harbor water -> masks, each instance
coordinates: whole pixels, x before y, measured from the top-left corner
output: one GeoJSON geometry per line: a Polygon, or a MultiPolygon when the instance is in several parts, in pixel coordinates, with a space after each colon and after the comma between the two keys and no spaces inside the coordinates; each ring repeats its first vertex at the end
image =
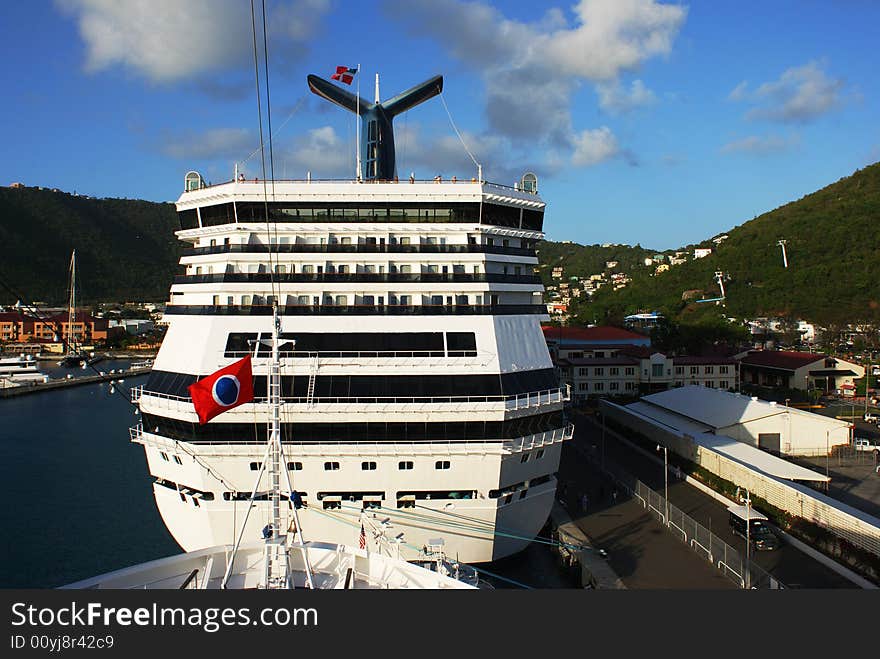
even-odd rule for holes
{"type": "MultiPolygon", "coordinates": [[[[0,526],[6,534],[0,553],[0,588],[39,588],[54,587],[127,566],[181,552],[157,513],[142,447],[129,442],[128,428],[138,422],[134,407],[128,402],[128,388],[145,382],[145,376],[126,378],[113,394],[108,383],[91,384],[45,392],[0,401],[0,476],[7,504],[0,508],[0,526]]],[[[574,585],[558,568],[552,547],[534,543],[517,555],[482,567],[502,577],[488,579],[498,587],[511,587],[511,581],[539,588],[570,587],[574,585]]],[[[96,366],[103,371],[128,367],[128,362],[104,362],[96,366]]]]}

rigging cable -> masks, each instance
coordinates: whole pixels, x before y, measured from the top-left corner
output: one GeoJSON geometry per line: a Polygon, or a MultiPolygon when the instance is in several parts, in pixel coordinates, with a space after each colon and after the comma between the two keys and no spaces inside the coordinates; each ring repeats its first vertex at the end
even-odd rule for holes
{"type": "Polygon", "coordinates": [[[454,131],[458,137],[464,149],[478,170],[479,178],[481,181],[482,177],[482,167],[468,148],[452,117],[451,113],[446,103],[444,95],[441,90],[439,95],[448,117],[451,125],[454,131]]]}
{"type": "Polygon", "coordinates": [[[263,132],[262,107],[259,79],[259,70],[256,23],[255,14],[254,0],[250,0],[251,9],[255,79],[256,93],[258,108],[259,136],[260,143],[261,167],[264,201],[264,208],[267,232],[268,252],[270,283],[273,296],[275,295],[275,284],[272,263],[271,238],[271,228],[269,215],[268,198],[268,191],[266,183],[266,163],[263,132]]]}
{"type": "MultiPolygon", "coordinates": [[[[497,574],[482,568],[478,568],[473,565],[464,564],[457,560],[450,557],[446,557],[447,561],[460,565],[465,565],[475,571],[509,583],[518,587],[529,590],[533,589],[531,586],[497,574]]],[[[350,521],[329,513],[326,511],[318,509],[311,509],[312,511],[336,521],[356,528],[360,527],[359,523],[350,521]]],[[[423,549],[405,541],[400,541],[401,544],[417,552],[421,552],[423,549]]],[[[345,507],[358,512],[363,512],[361,509],[348,506],[345,507]]]]}

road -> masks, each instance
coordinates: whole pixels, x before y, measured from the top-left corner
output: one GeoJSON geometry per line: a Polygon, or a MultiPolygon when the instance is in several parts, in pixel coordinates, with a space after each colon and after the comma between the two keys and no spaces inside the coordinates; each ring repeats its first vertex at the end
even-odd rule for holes
{"type": "Polygon", "coordinates": [[[737,589],[737,585],[669,533],[653,514],[649,513],[638,500],[621,495],[617,500],[612,500],[613,481],[597,469],[571,442],[564,444],[559,473],[560,483],[565,484],[562,501],[573,520],[589,537],[594,548],[606,550],[609,565],[628,589],[668,589],[701,590],[737,589]],[[586,487],[590,498],[585,512],[580,505],[580,497],[586,487]],[[605,496],[599,497],[600,487],[605,496]]]}
{"type": "MultiPolygon", "coordinates": [[[[790,545],[784,543],[781,548],[775,551],[751,552],[752,560],[788,587],[793,588],[857,588],[854,584],[790,545]]],[[[670,502],[733,547],[745,553],[745,540],[733,533],[728,526],[728,514],[724,505],[683,481],[676,481],[670,472],[669,489],[670,502]]],[[[662,493],[664,486],[662,457],[649,457],[616,440],[611,433],[605,433],[604,456],[606,461],[615,463],[656,491],[662,493]]],[[[602,451],[601,427],[595,423],[592,416],[575,412],[575,444],[585,450],[598,450],[601,457],[602,451]]]]}

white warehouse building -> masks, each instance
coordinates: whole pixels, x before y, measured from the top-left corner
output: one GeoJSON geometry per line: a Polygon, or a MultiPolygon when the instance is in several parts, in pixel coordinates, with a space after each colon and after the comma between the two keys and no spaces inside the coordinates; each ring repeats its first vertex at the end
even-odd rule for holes
{"type": "Polygon", "coordinates": [[[640,413],[654,417],[668,425],[675,426],[678,419],[692,429],[699,428],[704,432],[732,438],[744,443],[781,455],[816,455],[830,453],[835,446],[848,445],[851,440],[851,423],[747,396],[718,389],[690,385],[672,389],[643,397],[637,405],[640,413]]]}

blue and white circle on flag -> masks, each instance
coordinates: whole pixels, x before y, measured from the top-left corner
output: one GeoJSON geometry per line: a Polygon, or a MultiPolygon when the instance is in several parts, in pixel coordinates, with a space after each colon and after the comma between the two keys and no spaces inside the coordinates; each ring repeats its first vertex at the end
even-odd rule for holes
{"type": "Polygon", "coordinates": [[[238,400],[240,391],[240,383],[237,377],[233,375],[223,375],[214,382],[212,389],[212,396],[214,401],[219,405],[226,407],[235,405],[238,400]]]}

